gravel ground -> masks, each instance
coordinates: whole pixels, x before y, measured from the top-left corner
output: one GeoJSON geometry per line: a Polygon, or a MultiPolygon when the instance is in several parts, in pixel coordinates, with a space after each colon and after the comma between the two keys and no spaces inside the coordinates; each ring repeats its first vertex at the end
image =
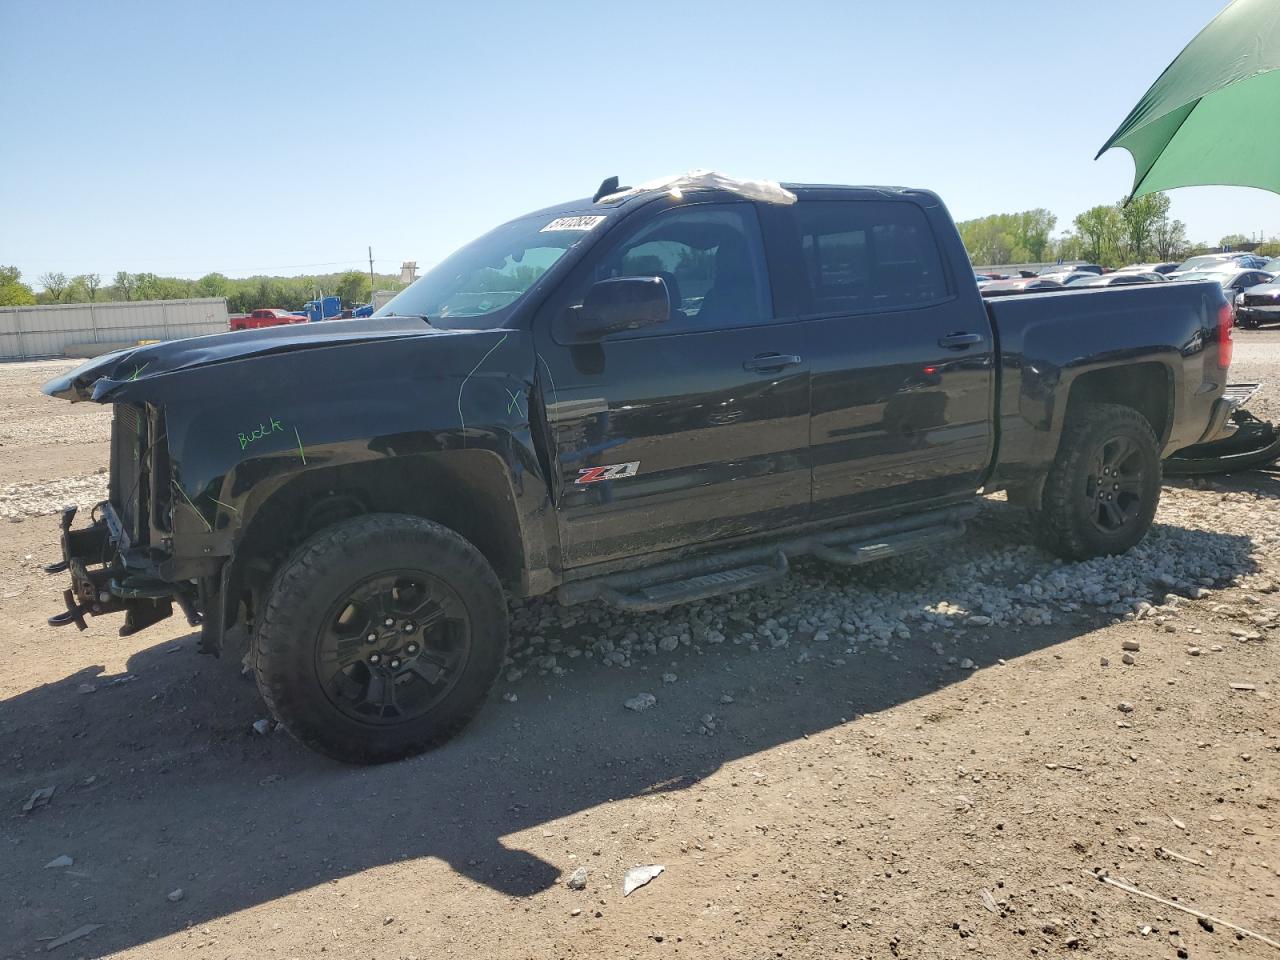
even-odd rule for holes
{"type": "Polygon", "coordinates": [[[1280,330],[1269,329],[1261,331],[1237,330],[1235,334],[1236,343],[1231,371],[1232,382],[1254,382],[1263,384],[1263,389],[1247,408],[1261,419],[1280,423],[1280,330]]]}
{"type": "Polygon", "coordinates": [[[19,521],[23,519],[48,515],[59,512],[63,506],[73,503],[85,509],[105,499],[107,492],[107,474],[96,473],[84,476],[66,477],[49,480],[7,484],[0,492],[0,520],[19,521]]]}
{"type": "MultiPolygon", "coordinates": [[[[512,605],[513,647],[499,693],[463,737],[426,756],[374,770],[343,769],[252,725],[264,715],[251,682],[194,652],[194,634],[173,620],[129,639],[97,620],[84,635],[43,627],[62,587],[37,571],[55,547],[53,515],[66,501],[94,502],[105,481],[107,417],[99,407],[49,401],[32,392],[57,364],[0,365],[0,517],[11,519],[0,547],[0,759],[0,799],[14,815],[0,825],[0,957],[42,955],[50,937],[101,924],[62,953],[148,957],[204,949],[207,956],[566,956],[883,957],[1028,956],[1076,949],[1107,957],[1276,956],[1265,944],[1098,881],[1097,872],[1280,940],[1280,711],[1276,706],[1280,482],[1271,472],[1166,487],[1153,533],[1128,556],[1065,565],[1030,547],[1022,514],[992,497],[965,541],[936,556],[900,559],[852,572],[807,563],[777,586],[641,617],[533,600],[512,605]],[[635,864],[664,864],[666,871],[624,899],[622,877],[635,864]],[[56,787],[48,806],[20,814],[33,789],[56,787]]],[[[1280,333],[1239,331],[1233,379],[1267,383],[1253,411],[1280,417],[1280,333]]]]}

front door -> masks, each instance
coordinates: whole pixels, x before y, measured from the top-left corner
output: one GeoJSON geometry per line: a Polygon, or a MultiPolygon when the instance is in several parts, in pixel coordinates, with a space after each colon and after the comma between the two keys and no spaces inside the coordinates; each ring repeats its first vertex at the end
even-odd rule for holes
{"type": "Polygon", "coordinates": [[[677,203],[657,200],[622,223],[576,269],[538,315],[536,335],[540,389],[553,436],[563,566],[569,568],[784,527],[805,520],[810,505],[808,460],[809,366],[799,342],[800,323],[776,323],[756,210],[750,202],[677,203]],[[573,342],[560,318],[583,298],[592,282],[618,276],[662,276],[673,306],[669,322],[592,342],[573,342]]]}

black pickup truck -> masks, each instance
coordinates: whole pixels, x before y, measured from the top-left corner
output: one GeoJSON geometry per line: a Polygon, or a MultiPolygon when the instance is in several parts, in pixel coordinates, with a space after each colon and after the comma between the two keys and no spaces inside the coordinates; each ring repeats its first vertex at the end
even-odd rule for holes
{"type": "Polygon", "coordinates": [[[109,498],[77,529],[73,507],[62,515],[62,559],[48,568],[72,577],[56,625],[123,611],[125,635],[168,616],[176,602],[214,654],[234,627],[247,627],[259,689],[275,715],[307,745],[350,762],[377,762],[409,755],[451,736],[478,710],[505,657],[508,598],[556,592],[563,603],[594,601],[642,612],[782,578],[800,554],[846,566],[935,545],[960,535],[979,494],[1000,490],[1030,511],[1043,546],[1070,560],[1126,550],[1146,534],[1160,496],[1162,455],[1228,433],[1232,311],[1216,282],[1073,291],[983,301],[952,219],[928,190],[788,185],[781,201],[697,185],[614,192],[536,212],[502,225],[441,262],[371,318],[261,329],[137,347],[94,360],[44,386],[52,396],[114,404],[109,498]]]}

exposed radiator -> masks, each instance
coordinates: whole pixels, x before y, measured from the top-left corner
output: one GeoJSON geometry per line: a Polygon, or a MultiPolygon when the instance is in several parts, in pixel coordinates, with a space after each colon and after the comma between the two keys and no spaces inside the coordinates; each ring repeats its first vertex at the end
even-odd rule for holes
{"type": "Polygon", "coordinates": [[[115,404],[111,438],[110,499],[131,542],[135,544],[140,542],[143,529],[142,505],[144,496],[144,424],[141,410],[136,406],[125,404],[115,404]]]}

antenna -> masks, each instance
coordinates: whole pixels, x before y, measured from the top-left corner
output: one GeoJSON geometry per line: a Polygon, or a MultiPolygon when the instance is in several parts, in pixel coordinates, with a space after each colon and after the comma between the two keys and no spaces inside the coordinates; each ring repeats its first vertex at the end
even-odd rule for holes
{"type": "Polygon", "coordinates": [[[619,189],[619,177],[615,175],[604,179],[599,186],[593,197],[593,202],[597,202],[602,198],[618,191],[619,189]]]}

